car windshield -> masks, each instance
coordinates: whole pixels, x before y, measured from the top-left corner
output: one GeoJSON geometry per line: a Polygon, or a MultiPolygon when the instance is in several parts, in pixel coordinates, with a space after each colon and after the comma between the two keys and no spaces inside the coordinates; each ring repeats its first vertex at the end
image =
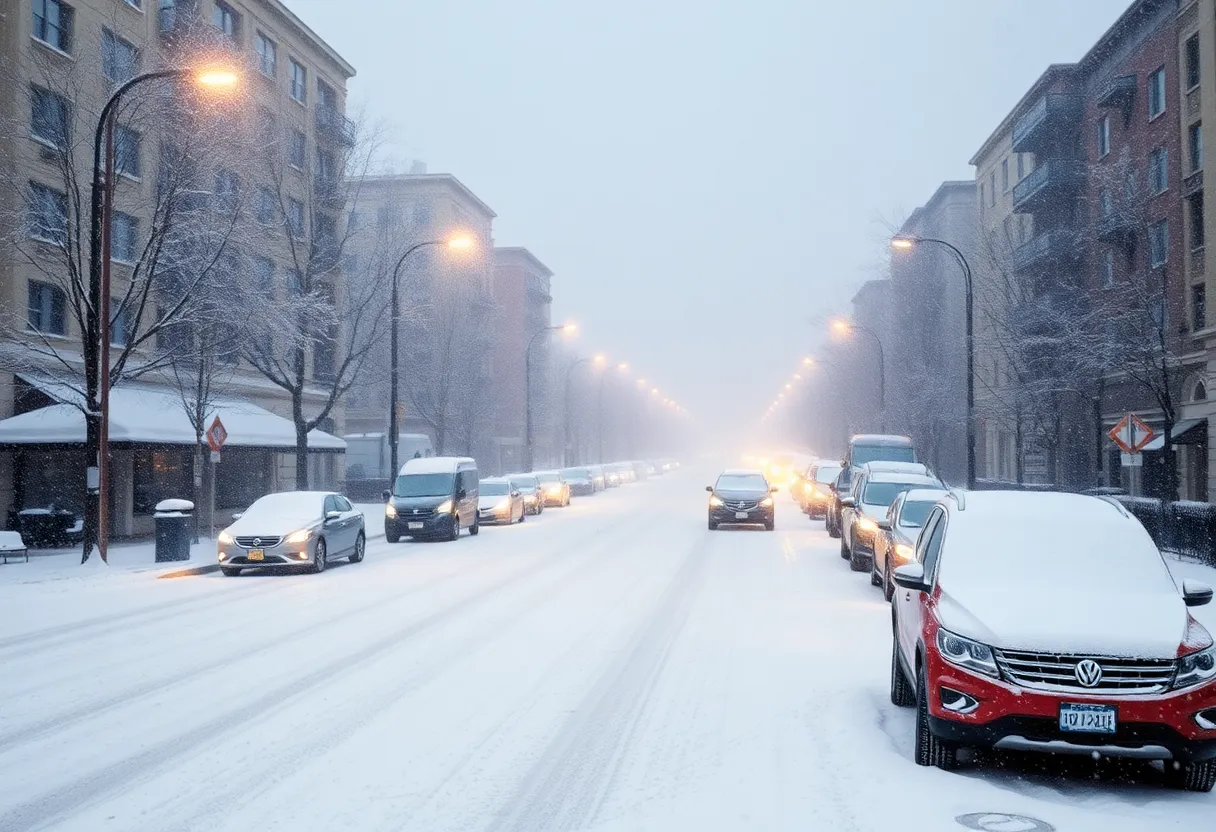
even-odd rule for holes
{"type": "Polygon", "coordinates": [[[859,468],[869,462],[879,461],[916,462],[914,448],[889,445],[854,445],[851,452],[850,465],[859,468]]]}
{"type": "Polygon", "coordinates": [[[479,492],[481,496],[504,496],[508,495],[510,491],[510,487],[508,483],[500,481],[486,481],[482,480],[479,485],[479,492]]]}
{"type": "Polygon", "coordinates": [[[754,474],[742,475],[730,475],[724,474],[719,477],[715,487],[716,491],[768,491],[768,484],[763,476],[754,474]]]}
{"type": "Polygon", "coordinates": [[[539,483],[537,477],[513,477],[510,481],[513,486],[520,490],[534,490],[539,483]]]}
{"type": "Polygon", "coordinates": [[[866,486],[861,498],[863,503],[874,506],[889,507],[896,497],[900,494],[916,486],[912,484],[893,482],[870,482],[866,486]]]}
{"type": "Polygon", "coordinates": [[[591,474],[588,469],[578,468],[562,469],[562,474],[565,479],[569,481],[574,480],[582,481],[591,479],[591,474]]]}
{"type": "Polygon", "coordinates": [[[899,525],[911,528],[917,528],[922,527],[936,501],[911,500],[905,501],[900,512],[899,525]]]}
{"type": "Polygon", "coordinates": [[[431,473],[429,474],[405,474],[398,476],[393,489],[393,496],[406,498],[440,496],[449,496],[453,489],[455,475],[451,473],[431,473]]]}
{"type": "Polygon", "coordinates": [[[841,466],[821,466],[815,470],[814,478],[816,483],[824,484],[831,483],[841,473],[841,466]]]}

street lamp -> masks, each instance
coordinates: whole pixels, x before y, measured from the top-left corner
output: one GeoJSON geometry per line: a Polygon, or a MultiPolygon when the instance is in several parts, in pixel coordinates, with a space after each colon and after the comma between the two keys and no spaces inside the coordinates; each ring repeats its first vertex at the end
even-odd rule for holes
{"type": "Polygon", "coordinates": [[[527,344],[525,351],[525,417],[526,469],[529,473],[533,471],[534,457],[533,422],[531,392],[531,354],[536,342],[543,336],[559,330],[565,334],[573,334],[578,327],[573,323],[566,324],[543,327],[534,332],[527,344]]]}
{"type": "MultiPolygon", "coordinates": [[[[604,459],[604,447],[605,421],[604,397],[605,385],[608,374],[603,372],[600,377],[598,396],[598,462],[603,465],[604,459]]],[[[630,365],[626,362],[619,362],[616,367],[619,373],[623,374],[628,372],[630,365]]]]}
{"type": "Polygon", "coordinates": [[[846,319],[838,318],[831,322],[832,330],[842,336],[848,336],[855,331],[863,332],[872,338],[877,347],[879,370],[880,424],[880,430],[885,431],[885,354],[881,338],[874,330],[846,319]]]}
{"type": "Polygon", "coordinates": [[[573,446],[571,439],[571,422],[572,404],[571,399],[574,370],[584,364],[593,363],[598,366],[603,364],[608,359],[602,354],[598,354],[593,357],[586,357],[578,359],[571,363],[567,370],[565,382],[564,405],[564,434],[563,465],[575,464],[577,455],[570,455],[576,458],[567,458],[567,454],[573,446]]]}
{"type": "Polygon", "coordinates": [[[472,248],[474,244],[473,239],[466,235],[456,235],[446,239],[430,240],[414,244],[405,250],[396,262],[391,277],[390,376],[389,426],[390,460],[390,482],[396,478],[398,470],[399,437],[398,416],[399,382],[399,330],[400,322],[399,273],[407,259],[412,255],[423,248],[435,246],[444,246],[451,250],[467,250],[472,248]]]}
{"type": "MultiPolygon", "coordinates": [[[[123,96],[136,86],[150,81],[169,78],[192,78],[200,88],[212,90],[231,89],[241,79],[234,71],[220,67],[207,68],[170,68],[139,74],[119,86],[109,98],[102,109],[95,134],[90,215],[90,309],[97,310],[98,365],[99,443],[97,462],[97,542],[99,555],[103,562],[108,562],[109,502],[109,449],[110,339],[111,229],[113,209],[114,163],[114,132],[117,107],[123,96]]],[[[86,344],[91,333],[85,333],[86,344]]]]}
{"type": "Polygon", "coordinates": [[[962,268],[965,282],[966,325],[965,330],[967,361],[967,480],[969,489],[974,489],[976,481],[976,455],[974,383],[973,284],[971,267],[961,250],[949,242],[935,238],[924,238],[912,236],[899,236],[892,239],[891,244],[893,248],[904,250],[912,250],[922,243],[939,245],[950,251],[962,268]]]}

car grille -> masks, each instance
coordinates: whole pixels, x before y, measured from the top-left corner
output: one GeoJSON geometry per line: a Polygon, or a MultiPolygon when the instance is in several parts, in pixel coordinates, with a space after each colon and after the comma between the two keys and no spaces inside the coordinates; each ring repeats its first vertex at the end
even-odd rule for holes
{"type": "Polygon", "coordinates": [[[758,505],[758,501],[724,501],[724,507],[730,509],[744,511],[755,509],[758,505]]]}
{"type": "Polygon", "coordinates": [[[436,514],[435,510],[431,508],[418,508],[414,509],[401,509],[398,513],[398,518],[409,520],[420,520],[432,517],[436,514]]]}
{"type": "Polygon", "coordinates": [[[1173,683],[1176,667],[1173,660],[1121,658],[1073,654],[1058,654],[996,650],[994,655],[1002,677],[1008,681],[1030,689],[1097,694],[1134,694],[1157,693],[1167,690],[1173,683]],[[1091,687],[1080,684],[1076,670],[1078,663],[1090,659],[1101,668],[1101,680],[1091,687]]]}
{"type": "Polygon", "coordinates": [[[281,536],[275,536],[259,537],[252,536],[248,537],[236,537],[235,542],[243,548],[271,548],[279,545],[282,539],[281,536]]]}
{"type": "Polygon", "coordinates": [[[286,559],[279,556],[271,555],[266,557],[262,561],[254,561],[245,556],[241,556],[233,557],[229,562],[230,564],[256,566],[289,563],[286,559]]]}

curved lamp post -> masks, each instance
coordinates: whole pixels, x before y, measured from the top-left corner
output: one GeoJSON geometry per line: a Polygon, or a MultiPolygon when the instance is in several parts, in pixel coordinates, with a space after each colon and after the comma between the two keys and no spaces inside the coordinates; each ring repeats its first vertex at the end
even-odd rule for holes
{"type": "Polygon", "coordinates": [[[885,431],[885,354],[882,340],[874,330],[846,319],[837,319],[832,322],[832,329],[839,334],[847,336],[856,331],[860,331],[872,338],[877,348],[879,371],[880,423],[880,431],[885,431]]]}
{"type": "Polygon", "coordinates": [[[573,322],[560,325],[546,326],[535,331],[528,342],[525,351],[525,461],[526,472],[531,473],[534,469],[534,445],[533,432],[531,366],[531,356],[534,346],[541,337],[556,331],[571,334],[576,331],[577,326],[573,322]]]}
{"type": "Polygon", "coordinates": [[[606,362],[606,357],[601,354],[597,354],[593,357],[586,357],[578,359],[571,363],[567,370],[565,382],[564,401],[564,441],[563,464],[568,465],[574,464],[575,460],[567,459],[566,454],[572,447],[571,438],[572,384],[575,369],[582,365],[593,363],[598,365],[606,362]]]}

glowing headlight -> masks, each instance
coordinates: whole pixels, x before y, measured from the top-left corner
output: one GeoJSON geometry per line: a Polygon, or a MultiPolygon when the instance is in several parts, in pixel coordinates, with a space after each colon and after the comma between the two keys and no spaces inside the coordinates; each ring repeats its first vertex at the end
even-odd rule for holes
{"type": "Polygon", "coordinates": [[[499,512],[508,510],[510,507],[510,499],[502,499],[495,505],[494,510],[499,512]]]}
{"type": "Polygon", "coordinates": [[[869,518],[862,516],[857,523],[858,529],[865,532],[870,533],[876,532],[878,528],[877,524],[869,518]]]}
{"type": "Polygon", "coordinates": [[[814,494],[815,488],[813,484],[809,482],[805,482],[803,486],[805,493],[810,494],[814,494]]]}
{"type": "Polygon", "coordinates": [[[388,518],[396,518],[398,514],[397,510],[394,505],[390,504],[386,504],[385,511],[385,516],[388,518]]]}
{"type": "Polygon", "coordinates": [[[227,555],[225,552],[221,551],[219,552],[218,553],[218,559],[221,563],[222,562],[226,559],[227,555]]]}
{"type": "Polygon", "coordinates": [[[902,560],[907,561],[911,560],[914,555],[914,547],[900,543],[895,546],[894,551],[896,557],[902,560]]]}
{"type": "Polygon", "coordinates": [[[221,531],[218,536],[218,542],[221,544],[232,544],[234,541],[232,536],[226,531],[221,531]]]}
{"type": "Polygon", "coordinates": [[[1178,660],[1178,672],[1173,686],[1177,689],[1196,685],[1216,679],[1216,647],[1210,647],[1204,650],[1184,656],[1178,660]]]}
{"type": "Polygon", "coordinates": [[[714,495],[709,498],[709,505],[712,507],[720,507],[724,505],[724,501],[719,497],[714,495]]]}
{"type": "Polygon", "coordinates": [[[551,496],[559,496],[561,493],[561,488],[560,484],[555,486],[551,486],[547,489],[547,493],[551,496]]]}
{"type": "Polygon", "coordinates": [[[952,633],[944,629],[939,629],[936,638],[939,653],[943,659],[953,665],[999,679],[999,674],[991,648],[983,644],[952,633]]]}
{"type": "Polygon", "coordinates": [[[774,501],[772,497],[768,496],[760,501],[759,505],[763,507],[771,507],[774,505],[774,501]]]}
{"type": "Polygon", "coordinates": [[[452,501],[449,499],[440,504],[436,509],[436,513],[441,514],[445,514],[451,512],[453,507],[452,501]]]}
{"type": "Polygon", "coordinates": [[[305,542],[312,536],[312,529],[302,529],[290,535],[286,538],[286,542],[290,544],[296,544],[305,542]]]}

